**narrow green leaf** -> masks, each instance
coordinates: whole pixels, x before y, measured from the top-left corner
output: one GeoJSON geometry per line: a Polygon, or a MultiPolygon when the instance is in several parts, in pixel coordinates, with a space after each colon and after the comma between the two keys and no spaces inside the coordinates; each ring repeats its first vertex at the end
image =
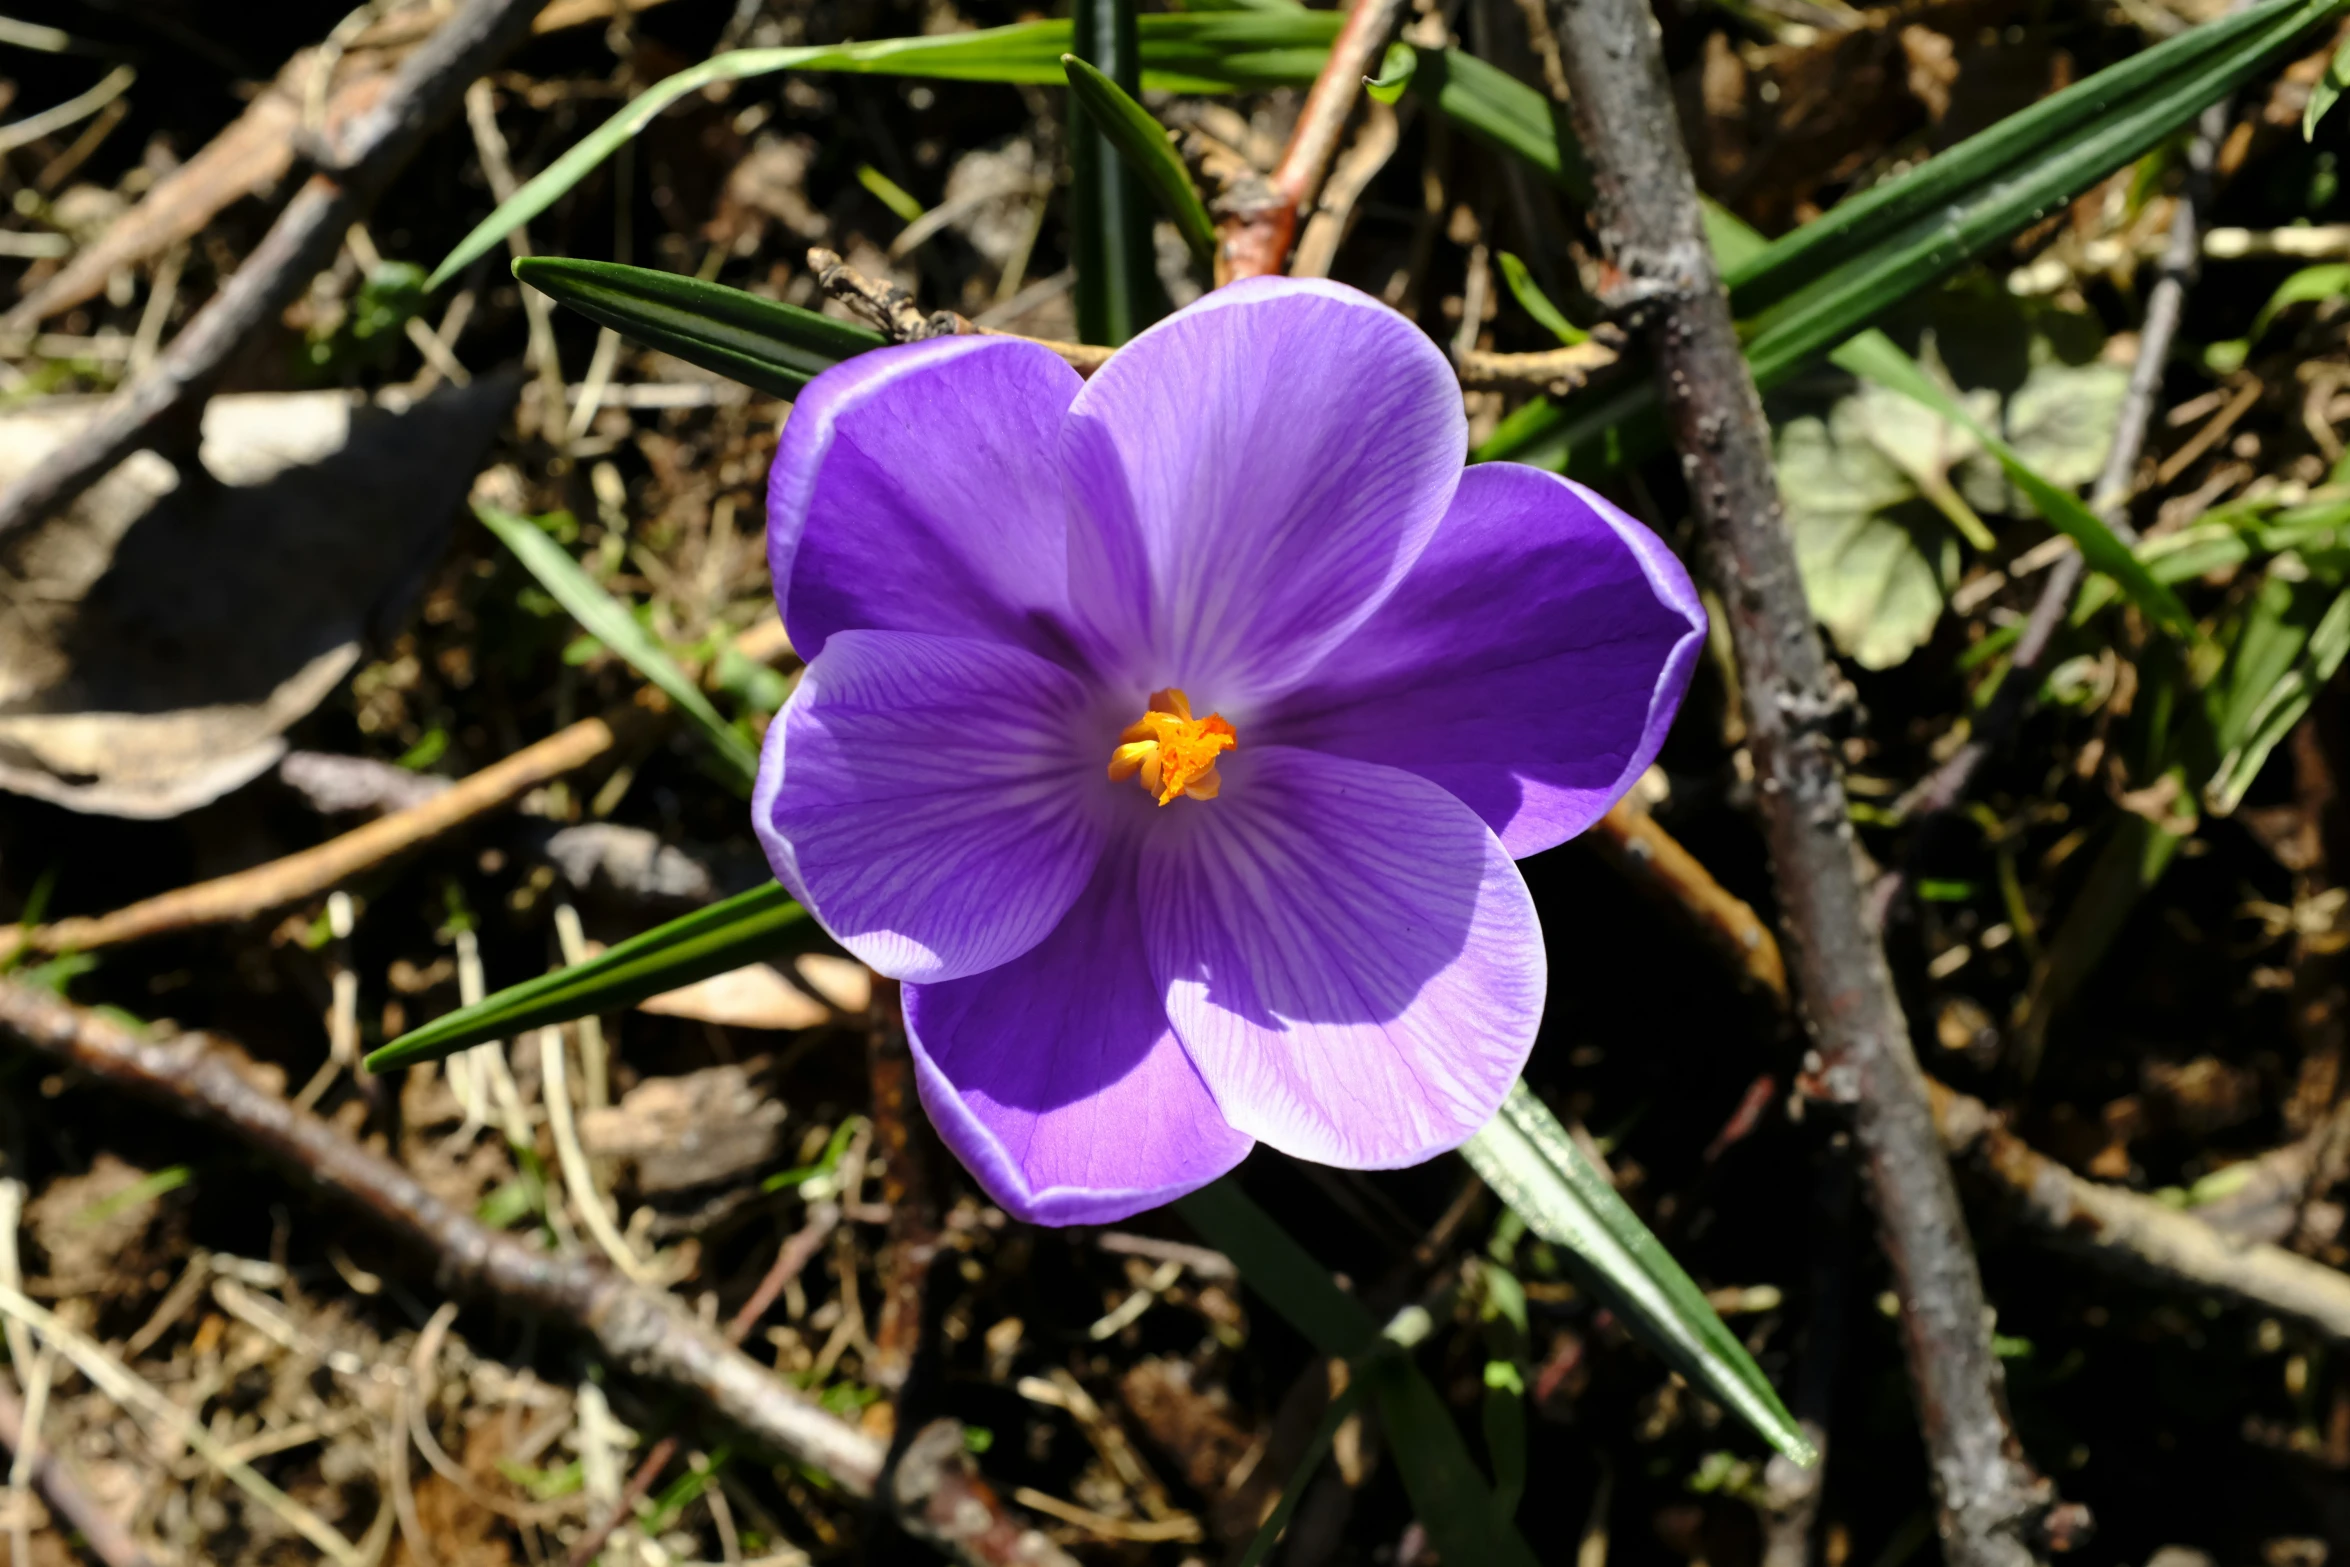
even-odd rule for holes
{"type": "Polygon", "coordinates": [[[1370,1382],[1358,1373],[1338,1396],[1330,1401],[1292,1471],[1272,1512],[1267,1515],[1242,1557],[1237,1567],[1260,1567],[1281,1538],[1299,1501],[1329,1452],[1339,1428],[1359,1405],[1370,1382]]]}
{"type": "Polygon", "coordinates": [[[675,274],[606,262],[533,256],[512,264],[517,278],[577,312],[640,343],[777,397],[791,399],[816,375],[840,361],[886,343],[880,335],[852,324],[725,286],[675,274]]]}
{"type": "Polygon", "coordinates": [[[830,947],[822,931],[781,886],[772,883],[670,922],[614,947],[587,962],[557,970],[506,989],[416,1029],[369,1055],[366,1066],[373,1073],[445,1056],[479,1043],[630,1006],[643,999],[758,961],[830,947]]]}
{"type": "Polygon", "coordinates": [[[1960,257],[1980,251],[1971,232],[1992,214],[2004,233],[2036,220],[2145,151],[2239,84],[2336,6],[2336,0],[2268,0],[2243,12],[2186,30],[1995,123],[1904,174],[1863,192],[1772,245],[1733,280],[1733,300],[1742,317],[1769,310],[1822,280],[1850,273],[1853,259],[1888,249],[1908,250],[1930,235],[1945,236],[1938,249],[1960,257]]]}
{"type": "Polygon", "coordinates": [[[2302,125],[2305,141],[2312,141],[2318,124],[2338,100],[2345,85],[2350,85],[2350,39],[2345,39],[2331,60],[2325,73],[2313,88],[2305,109],[2302,125]]]}
{"type": "Polygon", "coordinates": [[[1379,75],[1366,80],[1366,91],[1371,98],[1378,102],[1391,105],[1397,102],[1408,88],[1416,71],[1418,55],[1412,46],[1398,41],[1389,44],[1383,55],[1379,75]]]}
{"type": "MultiPolygon", "coordinates": [[[[533,178],[473,229],[431,274],[425,289],[437,289],[503,240],[508,233],[546,210],[672,104],[707,87],[792,70],[847,72],[949,80],[1055,85],[1065,81],[1058,59],[1073,48],[1071,22],[1042,21],[974,31],[847,44],[731,51],[654,84],[533,178]]],[[[1220,93],[1311,83],[1343,19],[1342,13],[1275,5],[1193,14],[1154,15],[1138,18],[1142,87],[1175,92],[1220,93]]]]}
{"type": "Polygon", "coordinates": [[[1493,146],[1521,158],[1559,184],[1578,204],[1589,205],[1592,195],[1591,177],[1578,145],[1543,95],[1494,66],[1463,51],[1420,49],[1412,79],[1412,91],[1461,128],[1493,146]]]}
{"type": "MultiPolygon", "coordinates": [[[[1085,92],[1072,81],[1068,121],[1070,196],[1068,208],[1071,259],[1076,276],[1072,299],[1080,341],[1115,346],[1123,343],[1165,311],[1165,299],[1157,279],[1150,218],[1141,179],[1120,150],[1114,133],[1087,104],[1085,92]]],[[[1140,89],[1139,33],[1133,0],[1073,0],[1071,56],[1092,65],[1129,103],[1140,89]]]]}
{"type": "Polygon", "coordinates": [[[1534,280],[1522,259],[1513,253],[1505,251],[1499,253],[1500,268],[1506,285],[1517,302],[1533,319],[1565,344],[1571,346],[1588,340],[1589,334],[1573,324],[1548,297],[1534,280]]]}
{"type": "Polygon", "coordinates": [[[923,216],[926,211],[920,201],[870,163],[860,163],[854,173],[860,184],[903,222],[910,224],[923,216]]]}
{"type": "Polygon", "coordinates": [[[1575,1144],[1546,1106],[1521,1082],[1513,1087],[1499,1114],[1461,1150],[1483,1178],[1536,1233],[1571,1253],[1587,1271],[1592,1285],[1634,1324],[1643,1340],[1795,1462],[1809,1466],[1817,1455],[1743,1345],[1721,1322],[1704,1296],[1575,1144]]]}
{"type": "Polygon", "coordinates": [[[594,581],[566,550],[532,521],[477,501],[474,512],[548,592],[587,630],[663,693],[700,729],[727,773],[747,795],[759,760],[749,743],[714,708],[700,690],[624,605],[594,581]]]}
{"type": "MultiPolygon", "coordinates": [[[[1488,1482],[1471,1457],[1451,1414],[1418,1368],[1404,1354],[1382,1353],[1382,1332],[1362,1302],[1343,1291],[1303,1249],[1227,1177],[1176,1202],[1177,1211],[1208,1243],[1232,1259],[1246,1283],[1325,1356],[1347,1359],[1356,1366],[1379,1400],[1384,1425],[1415,1512],[1444,1560],[1486,1567],[1535,1567],[1533,1552],[1497,1508],[1488,1482]]],[[[1411,1336],[1391,1327],[1387,1335],[1400,1341],[1411,1336]]]]}
{"type": "Polygon", "coordinates": [[[1839,364],[1928,408],[1975,438],[2000,464],[2014,484],[2028,496],[2048,523],[2077,542],[2088,565],[2114,579],[2137,605],[2175,633],[2192,638],[2194,621],[2171,590],[2156,579],[2136,556],[2075,494],[2048,481],[1888,340],[1878,333],[1848,342],[1836,357],[1839,364]]]}
{"type": "Polygon", "coordinates": [[[1194,256],[1204,266],[1212,263],[1217,240],[1213,223],[1186,169],[1169,141],[1166,131],[1147,110],[1100,70],[1074,55],[1061,57],[1073,97],[1172,219],[1194,256]]]}

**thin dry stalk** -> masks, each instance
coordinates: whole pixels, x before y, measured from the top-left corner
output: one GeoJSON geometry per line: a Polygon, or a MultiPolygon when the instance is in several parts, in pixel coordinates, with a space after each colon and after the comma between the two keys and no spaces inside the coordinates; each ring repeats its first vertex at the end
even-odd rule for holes
{"type": "Polygon", "coordinates": [[[1214,269],[1217,284],[1280,272],[1296,236],[1299,213],[1313,203],[1352,109],[1406,11],[1404,0],[1355,0],[1309,93],[1287,146],[1260,199],[1248,209],[1222,220],[1214,269]]]}
{"type": "Polygon", "coordinates": [[[1535,390],[1554,396],[1565,396],[1582,389],[1594,374],[1619,362],[1623,345],[1622,334],[1604,326],[1585,342],[1531,353],[1502,353],[1472,348],[1455,355],[1456,374],[1464,389],[1535,390]]]}
{"type": "Polygon", "coordinates": [[[1940,1155],[1925,1084],[1857,872],[1835,729],[1852,696],[1826,658],[1800,580],[1772,468],[1769,432],[1704,231],[1698,198],[1666,78],[1655,18],[1640,0],[1554,0],[1551,10],[1568,78],[1575,129],[1595,175],[1594,232],[1608,264],[1599,290],[1612,315],[1647,331],[1657,361],[1658,381],[1738,655],[1762,826],[1793,945],[1795,980],[1831,1093],[1854,1106],[1857,1137],[1900,1302],[1904,1346],[1941,1509],[1941,1536],[1952,1567],[2018,1567],[2035,1559],[2052,1493],[2024,1458],[2009,1423],[1982,1284],[1948,1162],[1940,1155]]]}
{"type": "MultiPolygon", "coordinates": [[[[48,1505],[79,1535],[88,1552],[109,1567],[153,1567],[152,1560],[124,1525],[92,1498],[68,1465],[54,1452],[42,1452],[31,1468],[31,1479],[48,1505]]],[[[0,1380],[0,1446],[21,1455],[26,1443],[27,1411],[12,1389],[0,1380]]]]}

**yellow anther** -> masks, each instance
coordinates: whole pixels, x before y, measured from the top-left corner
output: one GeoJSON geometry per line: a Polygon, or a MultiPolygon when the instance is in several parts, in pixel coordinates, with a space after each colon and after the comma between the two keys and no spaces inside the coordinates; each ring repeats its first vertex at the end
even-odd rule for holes
{"type": "Polygon", "coordinates": [[[1162,807],[1183,794],[1200,799],[1215,799],[1221,790],[1215,764],[1221,753],[1236,747],[1236,731],[1217,713],[1195,721],[1186,692],[1172,687],[1152,693],[1146,713],[1122,732],[1106,771],[1113,783],[1136,777],[1162,807]]]}

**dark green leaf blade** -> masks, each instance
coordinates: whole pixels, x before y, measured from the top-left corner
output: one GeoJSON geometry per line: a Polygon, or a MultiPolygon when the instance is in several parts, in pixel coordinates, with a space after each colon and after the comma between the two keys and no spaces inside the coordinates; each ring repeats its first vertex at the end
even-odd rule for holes
{"type": "Polygon", "coordinates": [[[1382,1338],[1401,1344],[1404,1336],[1383,1331],[1359,1300],[1342,1290],[1305,1250],[1227,1177],[1178,1201],[1175,1208],[1207,1242],[1233,1259],[1245,1282],[1325,1355],[1349,1360],[1372,1385],[1412,1504],[1444,1560],[1488,1567],[1533,1567],[1536,1559],[1524,1540],[1498,1510],[1486,1479],[1468,1452],[1450,1412],[1417,1367],[1382,1338]]]}
{"type": "Polygon", "coordinates": [[[789,399],[825,368],[887,342],[879,333],[726,286],[661,271],[607,262],[533,256],[513,263],[516,277],[573,310],[640,343],[777,397],[789,399]]]}
{"type": "Polygon", "coordinates": [[[1214,225],[1186,169],[1169,142],[1165,131],[1145,108],[1096,67],[1074,55],[1064,55],[1063,60],[1072,97],[1084,108],[1090,123],[1100,131],[1160,203],[1201,265],[1212,263],[1216,242],[1214,225]]]}
{"type": "Polygon", "coordinates": [[[379,1072],[445,1056],[478,1043],[629,1006],[641,1000],[754,962],[831,947],[820,927],[780,884],[771,883],[670,922],[612,948],[595,958],[503,990],[413,1030],[368,1056],[367,1070],[379,1072]]]}
{"type": "MultiPolygon", "coordinates": [[[[1087,103],[1085,92],[1072,81],[1067,132],[1070,171],[1069,244],[1076,277],[1073,296],[1079,340],[1117,347],[1165,312],[1166,300],[1157,278],[1149,212],[1142,181],[1119,147],[1116,136],[1087,103]]],[[[1088,64],[1127,102],[1140,90],[1139,36],[1133,0],[1074,0],[1071,55],[1088,64]]]]}

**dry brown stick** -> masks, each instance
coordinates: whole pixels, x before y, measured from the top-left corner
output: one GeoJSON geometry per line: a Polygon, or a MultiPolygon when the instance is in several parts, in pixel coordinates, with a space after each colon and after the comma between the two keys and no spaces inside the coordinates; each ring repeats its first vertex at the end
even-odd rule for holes
{"type": "MultiPolygon", "coordinates": [[[[897,283],[872,280],[828,248],[812,247],[806,254],[808,266],[827,295],[858,312],[894,344],[945,336],[974,335],[1025,337],[1019,334],[976,325],[958,312],[943,310],[926,314],[919,309],[910,291],[897,283]]],[[[1106,362],[1113,350],[1106,346],[1027,338],[1053,351],[1085,376],[1106,362]]]]}
{"type": "Polygon", "coordinates": [[[1772,469],[1768,429],[1705,233],[1662,59],[1657,22],[1643,0],[1552,0],[1578,138],[1592,166],[1596,198],[1591,225],[1608,264],[1596,290],[1612,314],[1648,332],[1667,414],[1738,654],[1761,818],[1807,1023],[1836,1096],[1851,1102],[1882,1243],[1896,1282],[1906,1356],[1941,1512],[1940,1532],[1951,1567],[2019,1567],[2034,1560],[2052,1491],[2025,1460],[2011,1428],[1978,1267],[1880,940],[1866,915],[1834,732],[1853,698],[1825,656],[1801,584],[1772,469]]]}
{"type": "Polygon", "coordinates": [[[1261,197],[1246,210],[1222,219],[1214,270],[1217,284],[1280,272],[1296,236],[1299,213],[1315,199],[1350,112],[1406,10],[1404,0],[1355,0],[1309,93],[1283,155],[1261,197]]]}
{"type": "MultiPolygon", "coordinates": [[[[814,1204],[804,1226],[784,1243],[760,1284],[730,1320],[726,1330],[727,1343],[738,1346],[788,1284],[802,1272],[840,1221],[840,1209],[833,1203],[814,1204]]],[[[658,1479],[681,1447],[681,1437],[673,1430],[656,1442],[630,1477],[611,1509],[571,1544],[566,1567],[587,1567],[658,1479]]]]}
{"type": "MultiPolygon", "coordinates": [[[[152,1559],[123,1524],[93,1499],[59,1455],[45,1446],[34,1465],[33,1480],[47,1503],[79,1534],[86,1549],[108,1567],[152,1567],[152,1559]]],[[[0,1380],[0,1446],[12,1453],[19,1451],[24,1438],[24,1407],[12,1387],[0,1380]]]]}
{"type": "Polygon", "coordinates": [[[160,355],[149,372],[109,399],[93,420],[0,494],[0,538],[70,500],[146,441],[176,413],[209,394],[242,348],[273,329],[278,315],[334,257],[346,231],[457,102],[467,84],[492,66],[528,33],[535,0],[470,0],[407,59],[383,99],[351,123],[321,169],[305,183],[246,261],[160,355]]]}
{"type": "Polygon", "coordinates": [[[1618,363],[1624,341],[1621,333],[1606,325],[1582,343],[1531,353],[1504,353],[1474,349],[1457,354],[1454,366],[1461,385],[1467,389],[1536,390],[1555,396],[1566,396],[1584,387],[1594,373],[1618,363]]]}
{"type": "MultiPolygon", "coordinates": [[[[0,979],[0,1033],[53,1059],[223,1129],[306,1176],[436,1261],[444,1288],[569,1326],[591,1337],[614,1363],[633,1374],[674,1387],[789,1459],[821,1471],[854,1497],[876,1496],[884,1474],[884,1444],[789,1388],[669,1295],[634,1284],[592,1257],[549,1254],[487,1227],[434,1195],[401,1166],[358,1145],[334,1126],[247,1081],[226,1052],[202,1035],[154,1041],[109,1017],[26,985],[0,979]]],[[[904,1525],[976,1567],[1074,1567],[1044,1537],[994,1499],[972,1470],[938,1464],[922,1476],[929,1487],[911,1486],[901,1467],[886,1498],[904,1525]]],[[[941,1421],[960,1450],[960,1427],[941,1421]]]]}
{"type": "Polygon", "coordinates": [[[19,926],[0,932],[0,959],[20,951],[85,951],[197,927],[251,918],[323,893],[346,879],[429,841],[611,751],[650,718],[642,709],[620,708],[606,716],[584,719],[475,773],[421,803],[381,817],[326,842],[263,865],[157,895],[101,916],[68,918],[27,930],[19,926]]]}
{"type": "Polygon", "coordinates": [[[1637,884],[1653,888],[1695,917],[1701,930],[1739,973],[1744,984],[1767,995],[1782,1010],[1789,1004],[1788,982],[1781,948],[1767,925],[1748,904],[1723,888],[1703,865],[1647,814],[1628,799],[1619,802],[1591,829],[1587,841],[1626,870],[1637,884]]]}

